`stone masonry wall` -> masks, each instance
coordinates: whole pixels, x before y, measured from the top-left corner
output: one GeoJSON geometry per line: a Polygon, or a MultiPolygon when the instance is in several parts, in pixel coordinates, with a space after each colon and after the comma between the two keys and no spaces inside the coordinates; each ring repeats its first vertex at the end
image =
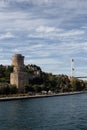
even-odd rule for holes
{"type": "Polygon", "coordinates": [[[24,56],[21,55],[21,54],[17,54],[13,56],[12,59],[12,64],[14,67],[14,72],[10,74],[10,84],[12,85],[16,85],[18,89],[21,89],[25,84],[29,84],[29,80],[28,77],[29,77],[27,72],[24,71],[24,56]]]}

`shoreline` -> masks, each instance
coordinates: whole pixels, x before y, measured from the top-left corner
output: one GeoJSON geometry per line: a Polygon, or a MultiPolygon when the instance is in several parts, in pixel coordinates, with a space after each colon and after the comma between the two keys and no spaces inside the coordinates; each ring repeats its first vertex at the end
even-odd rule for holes
{"type": "Polygon", "coordinates": [[[29,95],[25,96],[27,95],[17,96],[10,96],[0,97],[0,101],[5,101],[18,100],[28,99],[41,98],[53,97],[60,96],[66,96],[71,95],[82,94],[87,93],[87,91],[78,91],[74,92],[68,92],[55,94],[45,95],[34,95],[30,96],[32,95],[27,96],[29,95]]]}

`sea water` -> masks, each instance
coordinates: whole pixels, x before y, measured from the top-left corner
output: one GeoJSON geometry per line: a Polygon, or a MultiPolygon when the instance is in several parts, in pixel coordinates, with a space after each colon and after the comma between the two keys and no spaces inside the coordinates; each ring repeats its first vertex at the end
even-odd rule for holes
{"type": "Polygon", "coordinates": [[[0,104],[0,130],[87,130],[87,94],[79,94],[75,95],[71,95],[54,97],[43,98],[29,99],[20,100],[10,101],[1,101],[0,104]]]}

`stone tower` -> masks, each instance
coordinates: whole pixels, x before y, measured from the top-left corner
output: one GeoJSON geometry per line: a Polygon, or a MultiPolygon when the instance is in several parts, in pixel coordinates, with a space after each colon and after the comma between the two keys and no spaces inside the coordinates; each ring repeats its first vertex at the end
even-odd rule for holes
{"type": "Polygon", "coordinates": [[[14,68],[13,69],[13,73],[10,74],[10,84],[12,85],[16,85],[18,89],[21,89],[25,84],[29,84],[28,75],[29,74],[25,71],[24,64],[24,56],[23,56],[20,54],[15,54],[12,58],[12,64],[14,68]]]}

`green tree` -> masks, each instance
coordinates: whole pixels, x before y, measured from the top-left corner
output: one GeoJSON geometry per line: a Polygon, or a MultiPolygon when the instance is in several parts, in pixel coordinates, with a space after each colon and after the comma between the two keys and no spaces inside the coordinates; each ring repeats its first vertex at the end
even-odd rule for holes
{"type": "Polygon", "coordinates": [[[85,89],[85,83],[81,80],[79,80],[75,78],[74,77],[71,81],[71,85],[73,89],[73,91],[81,91],[85,89]]]}
{"type": "Polygon", "coordinates": [[[10,89],[9,85],[1,85],[0,88],[0,94],[6,94],[6,95],[10,94],[10,89]]]}
{"type": "Polygon", "coordinates": [[[17,89],[16,85],[10,85],[10,93],[12,94],[16,94],[18,91],[18,87],[17,89]]]}

